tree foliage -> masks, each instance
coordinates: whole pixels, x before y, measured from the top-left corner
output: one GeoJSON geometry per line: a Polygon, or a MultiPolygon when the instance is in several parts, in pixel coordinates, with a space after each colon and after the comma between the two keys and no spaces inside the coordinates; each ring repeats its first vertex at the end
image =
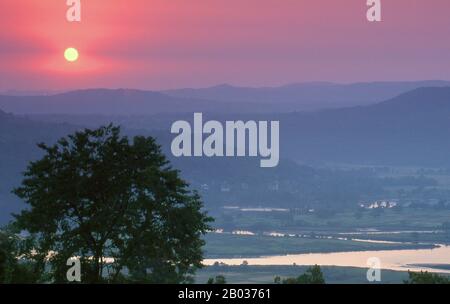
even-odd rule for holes
{"type": "Polygon", "coordinates": [[[202,211],[202,204],[198,195],[188,189],[188,185],[179,176],[179,172],[172,169],[153,138],[138,136],[130,140],[120,134],[120,127],[110,125],[94,130],[86,129],[61,139],[53,146],[38,144],[45,154],[40,160],[30,163],[21,186],[13,191],[30,206],[15,217],[17,227],[31,234],[22,253],[26,259],[35,263],[39,269],[41,281],[62,282],[66,281],[67,260],[72,257],[79,257],[82,268],[82,281],[86,283],[120,282],[176,283],[189,281],[191,273],[201,266],[203,241],[201,236],[209,229],[210,218],[202,211]]]}
{"type": "Polygon", "coordinates": [[[29,263],[20,258],[19,254],[21,241],[20,237],[13,233],[10,227],[0,229],[0,284],[15,283],[33,283],[37,281],[37,276],[32,263],[29,263]]]}
{"type": "Polygon", "coordinates": [[[208,279],[207,284],[222,284],[222,285],[227,283],[226,278],[222,275],[217,275],[216,277],[212,277],[208,279]]]}
{"type": "Polygon", "coordinates": [[[432,273],[426,272],[421,271],[420,273],[418,272],[408,272],[409,274],[409,279],[404,282],[406,284],[450,284],[450,279],[447,277],[432,273]]]}
{"type": "Polygon", "coordinates": [[[321,269],[320,266],[316,265],[311,267],[310,267],[301,275],[296,278],[290,278],[282,279],[279,277],[275,277],[274,282],[274,283],[279,284],[325,284],[325,280],[321,269]]]}

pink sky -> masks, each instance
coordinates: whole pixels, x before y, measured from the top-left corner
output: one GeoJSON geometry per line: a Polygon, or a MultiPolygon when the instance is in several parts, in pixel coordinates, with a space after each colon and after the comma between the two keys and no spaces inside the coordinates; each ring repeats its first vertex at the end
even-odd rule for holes
{"type": "Polygon", "coordinates": [[[383,23],[369,23],[366,19],[366,0],[109,0],[82,0],[82,23],[68,23],[65,18],[66,10],[65,0],[0,0],[0,90],[55,90],[94,87],[157,89],[183,87],[201,87],[224,83],[239,85],[265,86],[307,81],[325,81],[348,82],[380,80],[450,79],[450,0],[382,0],[383,23]],[[74,63],[67,63],[63,57],[64,48],[72,46],[80,51],[80,59],[74,63]]]}

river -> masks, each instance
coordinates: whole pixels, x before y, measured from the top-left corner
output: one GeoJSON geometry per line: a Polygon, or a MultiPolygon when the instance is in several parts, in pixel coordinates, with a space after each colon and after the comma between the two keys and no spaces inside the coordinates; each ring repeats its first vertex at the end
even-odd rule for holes
{"type": "Polygon", "coordinates": [[[377,257],[381,262],[381,268],[386,269],[400,271],[424,271],[440,273],[450,273],[450,269],[439,269],[439,265],[450,265],[450,246],[438,245],[438,247],[433,249],[401,250],[368,251],[350,252],[323,253],[301,254],[262,257],[254,258],[236,258],[214,259],[207,259],[202,262],[206,265],[212,265],[217,262],[229,265],[241,265],[245,260],[250,265],[308,265],[335,266],[368,268],[367,262],[369,258],[377,257]],[[424,267],[426,265],[433,265],[433,268],[424,267]]]}

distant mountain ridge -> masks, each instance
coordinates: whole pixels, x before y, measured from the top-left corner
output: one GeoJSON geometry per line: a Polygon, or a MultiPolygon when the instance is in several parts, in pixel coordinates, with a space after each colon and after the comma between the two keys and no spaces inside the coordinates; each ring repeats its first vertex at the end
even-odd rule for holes
{"type": "Polygon", "coordinates": [[[28,96],[0,96],[0,107],[5,111],[17,114],[88,114],[99,113],[113,115],[124,114],[155,113],[156,108],[162,112],[176,111],[177,108],[182,108],[188,101],[175,99],[157,92],[120,89],[113,90],[107,89],[87,89],[73,91],[52,95],[28,96]]]}
{"type": "Polygon", "coordinates": [[[391,107],[391,108],[395,107],[399,108],[406,107],[418,109],[433,109],[442,110],[442,108],[450,108],[450,87],[421,87],[408,92],[402,94],[391,99],[371,106],[372,107],[391,107]]]}
{"type": "Polygon", "coordinates": [[[51,95],[27,96],[12,96],[0,95],[0,108],[7,112],[11,112],[15,114],[71,114],[86,115],[91,114],[114,115],[148,115],[166,113],[187,113],[196,111],[205,112],[225,112],[229,113],[252,112],[269,112],[277,110],[276,105],[262,105],[257,109],[253,103],[220,102],[201,99],[183,98],[172,97],[160,92],[154,91],[147,91],[128,89],[86,89],[51,95]]]}
{"type": "Polygon", "coordinates": [[[388,82],[360,83],[344,85],[323,82],[295,84],[278,87],[253,88],[222,85],[204,89],[186,89],[166,91],[148,91],[129,89],[89,89],[73,91],[51,95],[17,96],[0,95],[0,108],[7,112],[18,114],[71,114],[84,115],[91,114],[114,115],[150,115],[168,113],[190,113],[195,112],[220,113],[285,113],[299,111],[315,111],[330,108],[338,108],[372,104],[385,100],[414,89],[427,86],[440,87],[450,86],[450,82],[440,81],[423,81],[419,82],[388,82]]]}
{"type": "Polygon", "coordinates": [[[168,90],[163,92],[170,96],[184,98],[195,98],[222,101],[272,103],[276,103],[281,107],[286,107],[287,104],[292,104],[290,109],[299,111],[304,110],[311,111],[329,108],[336,108],[371,104],[389,99],[406,92],[422,87],[443,87],[450,86],[450,81],[431,80],[427,81],[405,82],[375,82],[344,84],[340,84],[328,82],[314,82],[293,84],[276,87],[263,87],[257,88],[232,86],[227,84],[201,89],[190,89],[168,90]],[[301,104],[303,108],[296,108],[293,104],[301,104]]]}

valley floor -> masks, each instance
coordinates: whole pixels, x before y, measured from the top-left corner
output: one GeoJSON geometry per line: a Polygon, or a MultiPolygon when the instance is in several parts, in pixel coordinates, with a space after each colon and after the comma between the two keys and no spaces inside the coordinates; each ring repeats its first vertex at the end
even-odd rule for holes
{"type": "MultiPolygon", "coordinates": [[[[227,283],[236,284],[269,284],[274,283],[274,278],[279,275],[281,278],[292,277],[297,277],[306,271],[307,266],[210,266],[203,269],[198,272],[195,278],[195,283],[206,283],[210,277],[214,277],[218,275],[222,275],[226,278],[227,283]]],[[[327,284],[367,284],[367,269],[361,268],[323,266],[322,269],[327,284]]],[[[408,273],[404,272],[387,270],[382,270],[381,284],[402,284],[408,277],[408,273]]]]}

